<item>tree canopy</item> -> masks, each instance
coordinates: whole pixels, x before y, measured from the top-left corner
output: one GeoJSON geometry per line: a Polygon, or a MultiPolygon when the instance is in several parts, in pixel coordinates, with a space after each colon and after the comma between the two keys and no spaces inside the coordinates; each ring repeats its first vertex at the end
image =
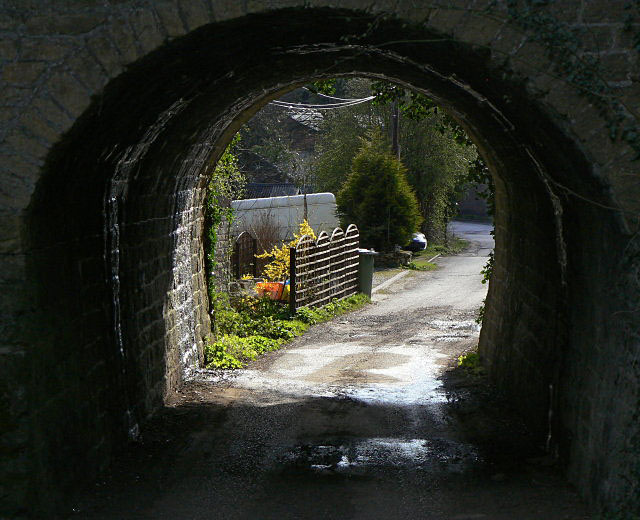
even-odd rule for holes
{"type": "Polygon", "coordinates": [[[327,112],[320,127],[320,135],[316,142],[315,154],[312,170],[316,186],[319,190],[337,193],[344,183],[354,158],[361,146],[361,138],[369,132],[378,131],[390,136],[392,132],[393,112],[397,108],[400,118],[398,137],[400,157],[406,168],[406,178],[414,190],[423,220],[421,229],[431,240],[440,241],[444,238],[447,223],[450,217],[455,214],[455,203],[468,182],[467,175],[470,169],[479,159],[477,150],[464,131],[450,116],[425,95],[409,91],[397,85],[381,81],[373,82],[365,78],[337,79],[329,84],[316,85],[317,90],[332,88],[335,95],[352,98],[360,98],[372,95],[376,96],[373,102],[327,112]]]}

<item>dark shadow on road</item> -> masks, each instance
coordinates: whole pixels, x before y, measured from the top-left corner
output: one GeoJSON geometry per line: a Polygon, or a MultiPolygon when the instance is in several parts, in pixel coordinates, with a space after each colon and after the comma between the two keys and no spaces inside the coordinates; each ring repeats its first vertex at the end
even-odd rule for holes
{"type": "Polygon", "coordinates": [[[442,377],[446,399],[414,406],[402,406],[368,403],[345,396],[295,398],[282,394],[280,404],[268,404],[256,394],[242,395],[242,390],[202,384],[189,387],[174,406],[167,407],[145,426],[142,436],[114,466],[111,476],[76,503],[74,518],[115,519],[306,518],[340,519],[363,518],[505,519],[569,519],[588,518],[572,490],[563,482],[557,467],[549,466],[535,439],[482,380],[459,369],[451,369],[442,377]]]}

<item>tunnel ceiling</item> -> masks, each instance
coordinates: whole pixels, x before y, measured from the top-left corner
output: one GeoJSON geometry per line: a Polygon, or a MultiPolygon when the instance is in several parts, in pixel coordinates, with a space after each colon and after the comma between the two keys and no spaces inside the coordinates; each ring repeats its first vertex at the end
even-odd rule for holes
{"type": "Polygon", "coordinates": [[[198,183],[204,148],[210,147],[213,160],[233,134],[263,103],[306,81],[348,74],[373,76],[395,81],[427,94],[452,113],[473,137],[495,174],[502,178],[544,177],[587,198],[609,205],[606,187],[598,182],[573,142],[553,122],[525,89],[526,78],[518,77],[491,58],[487,52],[395,19],[342,10],[301,10],[291,9],[203,27],[142,58],[109,84],[48,157],[45,176],[30,207],[36,225],[41,219],[44,226],[33,243],[37,249],[53,237],[51,211],[58,211],[57,218],[68,223],[56,233],[82,234],[89,222],[68,216],[79,213],[87,215],[99,233],[103,224],[95,208],[103,205],[104,184],[114,177],[117,164],[129,149],[139,144],[164,111],[170,110],[161,128],[155,128],[152,144],[144,149],[143,160],[131,167],[137,171],[156,168],[156,179],[150,189],[174,183],[181,158],[198,152],[200,164],[181,174],[183,183],[198,183]],[[313,22],[319,19],[327,21],[321,25],[313,22]]]}

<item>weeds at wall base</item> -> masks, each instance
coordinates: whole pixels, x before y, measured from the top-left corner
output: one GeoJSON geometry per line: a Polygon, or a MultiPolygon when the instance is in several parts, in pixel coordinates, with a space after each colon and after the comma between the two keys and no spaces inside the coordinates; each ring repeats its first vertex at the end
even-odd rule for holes
{"type": "Polygon", "coordinates": [[[481,364],[479,355],[476,349],[472,351],[458,357],[458,366],[464,369],[469,373],[473,375],[479,376],[484,374],[484,369],[481,364]]]}

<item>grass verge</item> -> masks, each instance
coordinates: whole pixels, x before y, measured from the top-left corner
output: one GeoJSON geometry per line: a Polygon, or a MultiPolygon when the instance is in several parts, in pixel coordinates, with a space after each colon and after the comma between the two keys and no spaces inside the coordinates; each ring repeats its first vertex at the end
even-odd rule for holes
{"type": "Polygon", "coordinates": [[[326,321],[340,315],[358,309],[371,301],[364,294],[357,294],[341,300],[334,300],[319,309],[302,308],[293,316],[289,315],[287,307],[265,298],[261,299],[246,297],[230,300],[227,295],[218,295],[214,303],[214,324],[213,339],[207,342],[205,349],[205,367],[211,369],[228,369],[241,368],[264,353],[278,349],[287,342],[303,334],[309,326],[326,321]]]}
{"type": "Polygon", "coordinates": [[[436,255],[454,255],[459,253],[468,247],[469,243],[468,241],[457,237],[453,237],[449,241],[447,245],[441,244],[429,244],[426,249],[413,253],[414,262],[421,259],[429,259],[436,255]]]}
{"type": "Polygon", "coordinates": [[[435,270],[439,267],[434,262],[429,262],[425,259],[419,259],[409,263],[407,266],[404,266],[405,269],[421,271],[430,271],[435,270]]]}

